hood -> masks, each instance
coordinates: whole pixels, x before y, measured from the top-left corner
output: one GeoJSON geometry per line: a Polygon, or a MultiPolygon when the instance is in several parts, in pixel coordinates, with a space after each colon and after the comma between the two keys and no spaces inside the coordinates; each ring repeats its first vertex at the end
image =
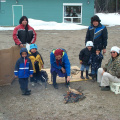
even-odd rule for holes
{"type": "Polygon", "coordinates": [[[21,56],[22,52],[26,52],[28,56],[28,52],[26,48],[21,48],[20,53],[21,56]]]}

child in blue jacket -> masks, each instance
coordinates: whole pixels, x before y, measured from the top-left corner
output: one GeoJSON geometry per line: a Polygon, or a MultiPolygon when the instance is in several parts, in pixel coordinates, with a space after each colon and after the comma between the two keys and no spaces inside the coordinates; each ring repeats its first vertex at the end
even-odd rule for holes
{"type": "Polygon", "coordinates": [[[33,69],[31,61],[28,57],[28,52],[26,48],[21,48],[20,53],[21,57],[18,59],[16,63],[14,73],[16,78],[17,76],[19,79],[20,88],[22,92],[22,95],[30,95],[31,94],[31,90],[28,90],[28,80],[29,76],[32,77],[33,75],[33,69]]]}
{"type": "Polygon", "coordinates": [[[50,57],[51,69],[51,73],[53,77],[53,85],[55,89],[59,89],[58,88],[56,81],[56,77],[58,73],[59,77],[65,77],[66,83],[66,87],[68,87],[70,79],[70,64],[66,51],[64,49],[58,48],[59,49],[55,49],[51,52],[50,57]]]}
{"type": "Polygon", "coordinates": [[[91,65],[91,71],[93,83],[96,79],[97,81],[97,72],[99,67],[100,69],[102,61],[103,57],[103,56],[100,51],[100,49],[96,49],[96,53],[92,53],[91,55],[88,63],[91,65]]]}

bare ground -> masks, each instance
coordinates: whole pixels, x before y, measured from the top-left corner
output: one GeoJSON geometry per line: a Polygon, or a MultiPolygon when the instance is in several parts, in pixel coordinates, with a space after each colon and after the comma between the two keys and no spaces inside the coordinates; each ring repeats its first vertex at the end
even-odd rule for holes
{"type": "MultiPolygon", "coordinates": [[[[85,99],[76,103],[63,104],[64,93],[69,89],[65,88],[64,84],[59,84],[59,88],[58,90],[54,89],[52,85],[47,85],[47,89],[45,89],[44,85],[40,85],[38,84],[37,83],[35,87],[32,87],[29,83],[29,87],[32,91],[32,92],[31,96],[22,96],[20,91],[19,84],[17,80],[15,80],[11,86],[8,86],[0,87],[0,120],[120,120],[120,104],[119,106],[120,95],[115,95],[113,92],[109,91],[104,92],[100,90],[99,85],[95,82],[96,83],[92,83],[89,79],[89,81],[84,81],[71,83],[70,87],[76,89],[80,87],[86,97],[85,99]]],[[[86,33],[86,28],[85,30],[65,31],[36,31],[37,33],[37,39],[36,43],[38,46],[38,51],[42,54],[45,64],[44,68],[50,68],[50,63],[49,59],[50,53],[53,48],[64,48],[67,50],[69,59],[71,63],[71,65],[76,65],[80,67],[78,57],[80,50],[85,47],[84,44],[85,37],[86,33]]],[[[115,45],[120,46],[120,26],[115,26],[113,27],[107,27],[108,31],[108,41],[107,52],[102,63],[102,67],[105,64],[110,56],[110,48],[115,45]]],[[[14,45],[14,42],[12,38],[12,31],[0,31],[0,49],[10,48],[10,47],[14,45]]]]}

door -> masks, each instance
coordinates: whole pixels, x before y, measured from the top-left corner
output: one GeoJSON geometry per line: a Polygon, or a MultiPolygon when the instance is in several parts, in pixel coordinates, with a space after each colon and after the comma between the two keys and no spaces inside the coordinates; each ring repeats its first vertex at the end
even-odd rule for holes
{"type": "Polygon", "coordinates": [[[13,26],[15,26],[19,25],[19,21],[20,19],[23,15],[23,5],[12,5],[13,17],[13,26]]]}

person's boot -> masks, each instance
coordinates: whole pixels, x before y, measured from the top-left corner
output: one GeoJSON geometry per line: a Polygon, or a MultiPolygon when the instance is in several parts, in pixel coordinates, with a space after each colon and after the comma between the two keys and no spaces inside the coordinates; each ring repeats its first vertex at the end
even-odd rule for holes
{"type": "Polygon", "coordinates": [[[86,70],[86,79],[89,79],[88,74],[88,70],[86,70]]]}
{"type": "Polygon", "coordinates": [[[52,85],[55,87],[53,88],[58,89],[58,87],[57,83],[52,85]]]}
{"type": "Polygon", "coordinates": [[[23,90],[22,91],[22,95],[30,95],[31,93],[31,92],[23,90]]]}
{"type": "Polygon", "coordinates": [[[83,76],[83,71],[81,71],[81,79],[85,79],[83,76]]]}
{"type": "Polygon", "coordinates": [[[92,82],[95,82],[96,80],[96,75],[94,73],[92,76],[92,82]]]}
{"type": "Polygon", "coordinates": [[[107,86],[103,87],[102,85],[101,90],[102,91],[110,91],[110,86],[107,86]]]}

